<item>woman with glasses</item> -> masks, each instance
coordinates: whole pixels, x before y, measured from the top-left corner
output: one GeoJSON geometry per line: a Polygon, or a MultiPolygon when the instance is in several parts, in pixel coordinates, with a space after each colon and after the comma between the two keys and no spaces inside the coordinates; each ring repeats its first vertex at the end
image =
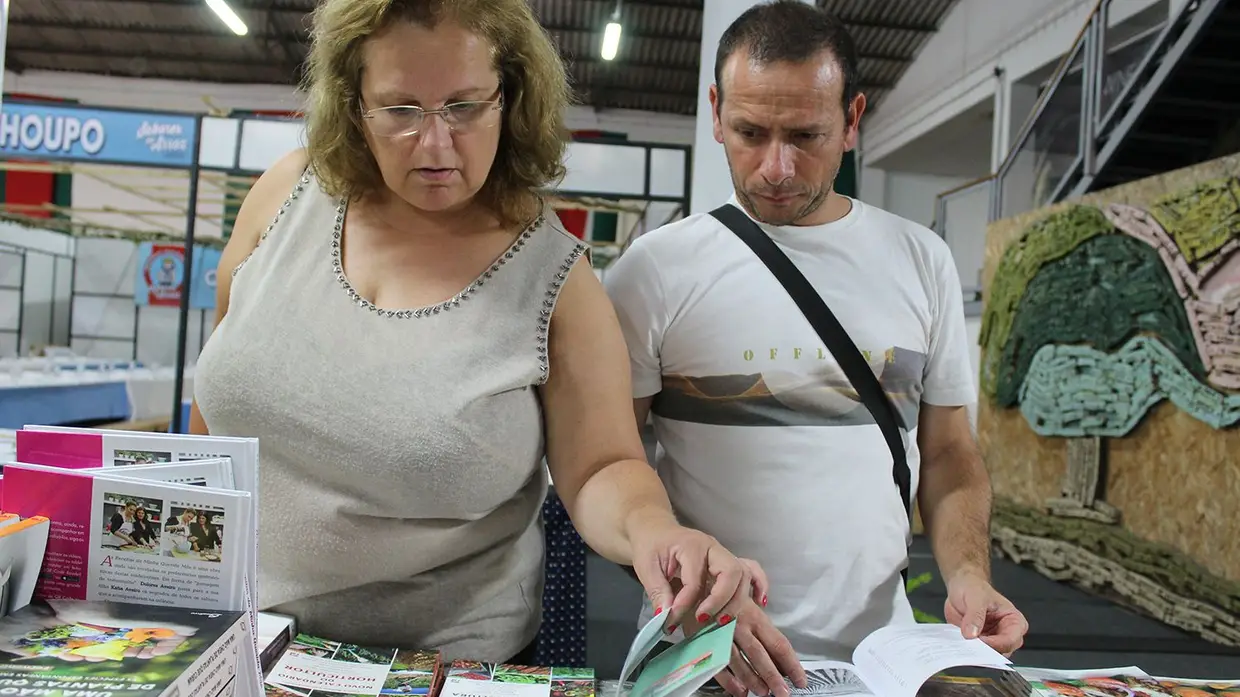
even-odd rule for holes
{"type": "Polygon", "coordinates": [[[558,54],[523,0],[324,0],[315,13],[306,88],[309,99],[306,150],[288,156],[263,175],[246,198],[219,269],[217,326],[195,370],[195,431],[261,438],[259,607],[296,616],[303,631],[367,645],[442,649],[447,657],[528,663],[539,623],[544,549],[539,518],[549,476],[585,541],[606,558],[632,566],[669,625],[704,615],[726,623],[761,578],[760,571],[721,548],[711,537],[677,524],[661,484],[646,460],[632,413],[627,354],[616,318],[578,240],[564,232],[537,193],[562,175],[568,86],[558,54]]]}

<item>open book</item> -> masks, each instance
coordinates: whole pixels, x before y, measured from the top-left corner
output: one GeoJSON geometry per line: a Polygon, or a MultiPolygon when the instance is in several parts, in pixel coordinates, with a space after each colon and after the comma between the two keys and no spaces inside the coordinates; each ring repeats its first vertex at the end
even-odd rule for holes
{"type": "Polygon", "coordinates": [[[914,624],[883,627],[867,636],[853,652],[853,662],[817,661],[803,663],[809,685],[804,689],[792,689],[793,695],[872,695],[880,697],[1029,697],[1033,688],[1012,666],[1009,660],[979,639],[965,639],[958,627],[947,624],[914,624]]]}

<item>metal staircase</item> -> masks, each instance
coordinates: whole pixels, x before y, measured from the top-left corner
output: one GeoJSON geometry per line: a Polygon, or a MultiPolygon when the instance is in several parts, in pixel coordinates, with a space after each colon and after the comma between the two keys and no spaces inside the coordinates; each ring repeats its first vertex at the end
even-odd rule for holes
{"type": "Polygon", "coordinates": [[[1100,0],[1085,27],[1059,67],[1015,141],[1015,145],[995,175],[991,192],[990,220],[1004,218],[1071,197],[1199,163],[1240,150],[1240,0],[1190,0],[1169,17],[1145,27],[1121,28],[1108,20],[1112,0],[1100,0]]]}

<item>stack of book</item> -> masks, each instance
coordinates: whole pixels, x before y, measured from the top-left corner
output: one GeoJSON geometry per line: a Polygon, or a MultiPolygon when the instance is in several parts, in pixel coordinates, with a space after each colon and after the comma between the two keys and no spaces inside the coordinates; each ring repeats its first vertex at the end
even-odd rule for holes
{"type": "Polygon", "coordinates": [[[42,681],[50,696],[63,684],[97,685],[73,688],[88,692],[258,696],[262,691],[261,648],[258,643],[258,614],[253,605],[257,579],[258,442],[252,439],[30,426],[15,432],[15,461],[4,465],[0,488],[0,578],[4,578],[4,618],[0,622],[1,669],[42,681]]]}

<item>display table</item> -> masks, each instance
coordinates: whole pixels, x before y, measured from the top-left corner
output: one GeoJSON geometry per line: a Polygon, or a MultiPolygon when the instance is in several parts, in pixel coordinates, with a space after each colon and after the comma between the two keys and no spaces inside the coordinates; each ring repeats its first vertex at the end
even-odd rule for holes
{"type": "MultiPolygon", "coordinates": [[[[136,363],[83,359],[24,358],[0,360],[0,429],[14,429],[31,424],[55,425],[96,421],[137,421],[169,417],[174,396],[175,371],[171,368],[149,368],[136,363]]],[[[187,375],[184,382],[185,393],[192,393],[192,376],[187,375]]]]}

